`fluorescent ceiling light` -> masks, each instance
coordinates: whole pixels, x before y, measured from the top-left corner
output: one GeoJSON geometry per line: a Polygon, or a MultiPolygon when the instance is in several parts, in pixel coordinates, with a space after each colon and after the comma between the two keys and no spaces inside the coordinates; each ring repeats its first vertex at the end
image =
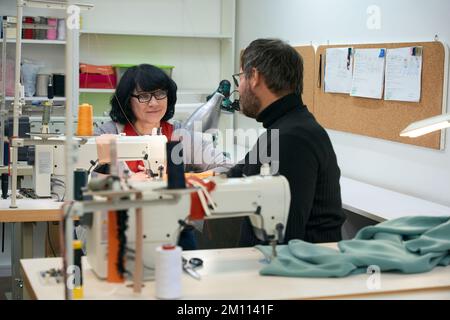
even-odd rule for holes
{"type": "Polygon", "coordinates": [[[450,113],[445,114],[429,118],[415,122],[411,124],[400,133],[400,136],[413,138],[417,137],[436,131],[450,127],[450,113]]]}

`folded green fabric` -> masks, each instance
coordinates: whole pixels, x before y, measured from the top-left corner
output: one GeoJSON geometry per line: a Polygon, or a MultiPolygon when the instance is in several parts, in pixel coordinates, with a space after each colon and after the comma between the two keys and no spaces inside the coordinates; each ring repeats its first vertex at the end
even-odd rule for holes
{"type": "MultiPolygon", "coordinates": [[[[386,221],[373,226],[365,227],[358,232],[354,239],[339,241],[338,246],[339,250],[329,248],[299,240],[292,240],[286,245],[277,246],[277,256],[261,269],[260,274],[293,277],[343,277],[353,274],[366,273],[369,266],[376,266],[382,271],[406,273],[420,273],[429,271],[438,266],[448,266],[450,262],[450,217],[413,216],[386,221]]],[[[267,258],[271,257],[272,250],[271,246],[256,246],[267,258]]]]}

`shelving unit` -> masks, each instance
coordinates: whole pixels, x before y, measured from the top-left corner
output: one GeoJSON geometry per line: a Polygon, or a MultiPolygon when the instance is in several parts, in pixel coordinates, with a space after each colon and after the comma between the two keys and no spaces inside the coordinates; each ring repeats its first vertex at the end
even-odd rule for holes
{"type": "MultiPolygon", "coordinates": [[[[58,40],[45,40],[27,39],[22,39],[22,44],[37,44],[60,45],[65,45],[66,43],[66,41],[58,40]]],[[[6,39],[7,43],[16,43],[16,39],[6,39]]],[[[4,43],[3,42],[3,39],[0,38],[0,44],[4,43]]]]}
{"type": "MultiPolygon", "coordinates": [[[[132,64],[149,63],[175,66],[172,76],[178,87],[176,113],[183,113],[183,117],[206,101],[206,97],[216,90],[221,80],[226,79],[232,82],[231,76],[234,72],[236,0],[198,0],[188,3],[176,0],[170,3],[164,0],[134,0],[133,5],[139,9],[132,13],[126,10],[127,3],[118,3],[112,8],[108,0],[94,0],[95,10],[85,13],[82,18],[83,23],[80,35],[80,62],[102,65],[115,64],[132,64]],[[126,24],[116,23],[119,16],[126,24]],[[152,12],[152,19],[143,18],[152,12]]],[[[96,114],[103,113],[109,109],[109,99],[114,90],[110,89],[79,89],[83,102],[93,101],[94,109],[101,108],[96,114]]],[[[225,129],[234,127],[233,115],[223,113],[220,126],[225,129]]]]}
{"type": "Polygon", "coordinates": [[[99,30],[85,29],[80,31],[81,34],[87,34],[110,35],[115,35],[119,36],[123,35],[130,36],[136,36],[159,37],[165,37],[188,38],[194,38],[217,39],[227,39],[231,40],[234,37],[230,34],[214,34],[200,33],[196,34],[178,33],[168,33],[160,32],[162,33],[157,32],[151,33],[153,32],[141,32],[137,31],[129,32],[121,31],[99,30]]]}
{"type": "MultiPolygon", "coordinates": [[[[46,97],[25,97],[25,101],[36,101],[43,102],[41,101],[46,101],[49,99],[46,97]]],[[[54,97],[53,101],[55,102],[59,102],[66,101],[66,98],[64,97],[54,97]]],[[[13,101],[14,99],[14,97],[6,97],[5,101],[13,101]]]]}
{"type": "Polygon", "coordinates": [[[79,91],[81,93],[114,93],[115,91],[115,89],[100,89],[84,88],[80,88],[79,91]]]}
{"type": "MultiPolygon", "coordinates": [[[[129,3],[118,2],[111,6],[110,0],[90,0],[95,9],[82,14],[82,28],[80,32],[80,62],[102,65],[126,63],[133,64],[145,63],[174,65],[173,78],[178,86],[178,98],[176,110],[182,111],[184,118],[188,112],[206,101],[206,97],[214,92],[222,79],[231,80],[231,76],[234,72],[235,26],[236,0],[198,0],[187,3],[181,0],[168,1],[164,0],[134,0],[133,5],[140,10],[129,11],[129,3]],[[152,12],[152,19],[147,19],[149,12],[152,12]],[[118,23],[119,19],[125,19],[126,23],[118,23]]],[[[43,61],[46,67],[39,71],[45,73],[63,73],[65,41],[51,40],[35,40],[23,39],[24,48],[23,57],[37,61],[43,61]]],[[[95,116],[103,116],[109,109],[109,100],[115,89],[86,89],[80,88],[80,103],[87,102],[93,104],[95,116]]],[[[5,15],[14,15],[15,0],[8,0],[0,6],[5,15]]],[[[233,117],[224,116],[227,120],[223,126],[228,128],[233,126],[233,117]]],[[[38,15],[54,16],[55,12],[40,11],[38,15]]],[[[30,97],[26,101],[40,101],[46,98],[30,97]]],[[[64,104],[65,97],[58,97],[53,100],[64,104]]],[[[7,43],[15,43],[16,39],[7,39],[7,43]]]]}

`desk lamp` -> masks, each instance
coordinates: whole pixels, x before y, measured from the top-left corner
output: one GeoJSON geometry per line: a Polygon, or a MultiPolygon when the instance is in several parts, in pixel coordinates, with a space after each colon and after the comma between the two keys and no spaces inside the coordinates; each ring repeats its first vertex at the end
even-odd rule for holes
{"type": "Polygon", "coordinates": [[[436,131],[450,127],[450,113],[445,114],[429,118],[412,123],[400,133],[400,136],[414,138],[436,131]]]}

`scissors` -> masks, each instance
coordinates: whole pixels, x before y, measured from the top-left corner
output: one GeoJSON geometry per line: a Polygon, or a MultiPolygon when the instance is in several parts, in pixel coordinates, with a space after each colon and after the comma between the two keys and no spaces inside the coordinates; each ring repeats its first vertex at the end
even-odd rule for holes
{"type": "Polygon", "coordinates": [[[183,270],[195,279],[200,280],[201,280],[201,276],[200,275],[195,269],[202,266],[203,264],[203,260],[199,258],[195,258],[195,257],[188,260],[186,258],[182,257],[183,270]]]}

